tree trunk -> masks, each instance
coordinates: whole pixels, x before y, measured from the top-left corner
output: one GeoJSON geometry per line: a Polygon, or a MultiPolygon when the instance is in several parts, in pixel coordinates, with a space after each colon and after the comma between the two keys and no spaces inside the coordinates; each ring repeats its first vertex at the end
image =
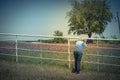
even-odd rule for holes
{"type": "Polygon", "coordinates": [[[88,36],[90,39],[92,35],[91,31],[89,34],[88,32],[88,36]]]}
{"type": "MultiPolygon", "coordinates": [[[[89,43],[93,43],[93,40],[89,39],[87,41],[88,45],[89,43]]],[[[89,34],[88,32],[88,36],[90,39],[92,35],[91,31],[89,34]]]]}
{"type": "MultiPolygon", "coordinates": [[[[91,22],[89,21],[91,21],[89,17],[88,20],[88,29],[91,30],[91,22]]],[[[93,40],[89,39],[88,38],[87,43],[93,43],[93,40]]],[[[91,38],[92,34],[92,32],[88,32],[88,37],[91,38]]]]}

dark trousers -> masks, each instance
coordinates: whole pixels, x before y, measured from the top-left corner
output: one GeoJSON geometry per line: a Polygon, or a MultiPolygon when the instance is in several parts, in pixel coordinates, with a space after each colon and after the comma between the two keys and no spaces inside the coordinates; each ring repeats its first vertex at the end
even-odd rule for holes
{"type": "Polygon", "coordinates": [[[83,54],[77,51],[74,51],[74,56],[75,62],[74,66],[75,68],[75,72],[79,73],[80,71],[80,67],[82,55],[83,54]]]}

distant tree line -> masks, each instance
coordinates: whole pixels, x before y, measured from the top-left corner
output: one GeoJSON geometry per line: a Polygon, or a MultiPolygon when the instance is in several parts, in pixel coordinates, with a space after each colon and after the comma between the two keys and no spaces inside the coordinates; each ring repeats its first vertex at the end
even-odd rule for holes
{"type": "MultiPolygon", "coordinates": [[[[53,39],[41,40],[39,38],[38,42],[53,43],[67,43],[67,39],[61,38],[55,38],[53,39]]],[[[54,31],[53,37],[54,36],[63,36],[63,32],[62,32],[58,30],[54,31]]]]}

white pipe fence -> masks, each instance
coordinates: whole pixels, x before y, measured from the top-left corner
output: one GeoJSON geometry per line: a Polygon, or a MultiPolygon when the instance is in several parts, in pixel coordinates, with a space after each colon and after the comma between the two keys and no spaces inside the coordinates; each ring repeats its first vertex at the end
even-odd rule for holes
{"type": "MultiPolygon", "coordinates": [[[[15,48],[12,48],[16,50],[15,51],[16,55],[8,54],[0,53],[0,55],[2,55],[15,56],[16,58],[16,62],[20,61],[19,60],[18,58],[20,57],[24,57],[37,58],[44,59],[53,60],[64,61],[68,61],[68,65],[69,69],[71,66],[71,62],[74,60],[71,60],[71,56],[72,52],[71,54],[71,48],[69,47],[71,47],[70,43],[71,45],[70,40],[73,39],[77,39],[80,37],[75,37],[61,36],[51,36],[41,35],[37,35],[23,34],[16,34],[4,33],[0,33],[0,36],[14,36],[15,38],[15,48]],[[64,38],[68,40],[67,46],[68,48],[67,52],[52,51],[46,50],[34,50],[28,49],[18,48],[18,41],[19,41],[18,37],[31,37],[46,38],[64,38]],[[25,56],[24,54],[24,56],[20,55],[18,55],[18,50],[34,51],[39,51],[44,52],[44,51],[48,52],[61,53],[68,53],[68,59],[61,59],[47,58],[42,57],[42,53],[40,57],[25,56]]],[[[120,67],[120,64],[114,64],[104,63],[100,63],[100,58],[98,57],[109,57],[118,58],[120,61],[120,56],[116,56],[102,55],[99,53],[99,50],[97,50],[97,54],[88,54],[87,52],[85,56],[96,56],[97,58],[97,62],[93,62],[87,61],[85,59],[84,63],[95,64],[97,64],[98,66],[97,67],[97,71],[100,71],[99,68],[100,70],[100,66],[99,65],[107,65],[112,66],[116,66],[120,67]]],[[[90,47],[88,48],[94,48],[94,47],[97,49],[106,49],[110,50],[111,49],[116,50],[120,50],[120,46],[119,48],[115,48],[111,47],[113,48],[109,47],[100,47],[99,44],[99,40],[105,40],[116,41],[120,41],[120,39],[108,39],[94,38],[84,38],[87,39],[96,40],[97,42],[96,43],[96,47],[95,46],[93,47],[88,46],[90,47]]],[[[9,49],[11,48],[7,48],[5,49],[9,49]]],[[[2,48],[1,46],[0,48],[2,48]]],[[[119,53],[120,55],[120,52],[119,53]]]]}

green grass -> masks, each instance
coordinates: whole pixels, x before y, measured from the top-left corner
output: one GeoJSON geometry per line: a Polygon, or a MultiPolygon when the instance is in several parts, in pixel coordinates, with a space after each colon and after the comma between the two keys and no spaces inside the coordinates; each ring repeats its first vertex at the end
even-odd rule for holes
{"type": "MultiPolygon", "coordinates": [[[[99,66],[99,72],[97,72],[98,68],[98,64],[94,64],[84,63],[84,59],[86,61],[92,62],[92,61],[96,62],[99,57],[100,62],[109,63],[120,64],[119,60],[120,60],[119,58],[110,58],[106,57],[86,56],[86,53],[89,54],[96,54],[97,50],[96,48],[88,48],[86,52],[84,54],[82,58],[81,71],[81,73],[77,75],[78,74],[75,74],[71,73],[71,69],[73,68],[73,62],[71,62],[71,67],[69,70],[68,65],[68,61],[58,61],[54,60],[37,58],[23,57],[18,57],[18,62],[14,62],[16,61],[16,57],[14,56],[10,56],[0,55],[0,80],[119,80],[120,78],[120,67],[116,66],[100,65],[99,66]]],[[[56,53],[36,51],[32,51],[18,50],[18,54],[23,56],[40,57],[47,58],[62,59],[67,60],[68,58],[68,53],[56,53]]],[[[120,50],[110,50],[100,49],[98,50],[100,55],[105,55],[120,56],[120,53],[119,55],[120,50]]],[[[73,54],[71,50],[71,54],[70,56],[73,61],[73,54]]],[[[14,49],[13,52],[14,53],[15,53],[14,49]]],[[[8,51],[9,53],[9,50],[8,51]]],[[[12,54],[12,51],[11,52],[12,54]]]]}
{"type": "Polygon", "coordinates": [[[65,68],[66,67],[51,66],[47,65],[35,64],[18,63],[9,61],[0,60],[0,80],[119,80],[120,78],[120,74],[109,73],[99,72],[90,71],[82,70],[80,74],[77,74],[71,73],[71,69],[65,68]]]}
{"type": "MultiPolygon", "coordinates": [[[[120,50],[111,50],[101,49],[91,48],[87,48],[87,52],[84,52],[82,59],[81,69],[83,70],[94,71],[98,71],[98,67],[99,65],[99,70],[100,72],[104,72],[111,73],[109,72],[116,73],[120,73],[120,66],[111,66],[105,65],[99,64],[101,65],[96,64],[84,63],[84,61],[94,62],[98,62],[97,61],[99,58],[99,62],[102,63],[117,64],[119,65],[120,63],[120,58],[108,57],[102,57],[105,55],[119,56],[118,57],[120,56],[120,53],[119,55],[120,50]],[[99,51],[99,55],[104,55],[102,56],[89,56],[91,55],[87,56],[85,55],[88,54],[93,54],[98,55],[96,54],[97,52],[98,51],[99,51]]],[[[38,58],[22,57],[18,57],[18,63],[33,64],[47,65],[51,66],[55,66],[63,68],[68,68],[68,61],[62,61],[56,60],[46,59],[45,58],[51,58],[57,59],[68,60],[68,53],[64,53],[48,52],[34,51],[18,50],[18,55],[27,56],[36,57],[38,58]],[[43,58],[42,60],[40,57],[44,58],[44,60],[43,58]]],[[[5,60],[11,62],[11,61],[15,62],[16,60],[15,56],[9,56],[0,55],[0,60],[5,60]]],[[[74,59],[73,56],[73,50],[71,50],[71,52],[70,57],[72,61],[74,59]]],[[[73,63],[71,60],[71,69],[73,68],[73,63]]],[[[15,55],[15,50],[13,50],[14,55],[15,55]]],[[[9,50],[8,51],[9,53],[9,50]]]]}

